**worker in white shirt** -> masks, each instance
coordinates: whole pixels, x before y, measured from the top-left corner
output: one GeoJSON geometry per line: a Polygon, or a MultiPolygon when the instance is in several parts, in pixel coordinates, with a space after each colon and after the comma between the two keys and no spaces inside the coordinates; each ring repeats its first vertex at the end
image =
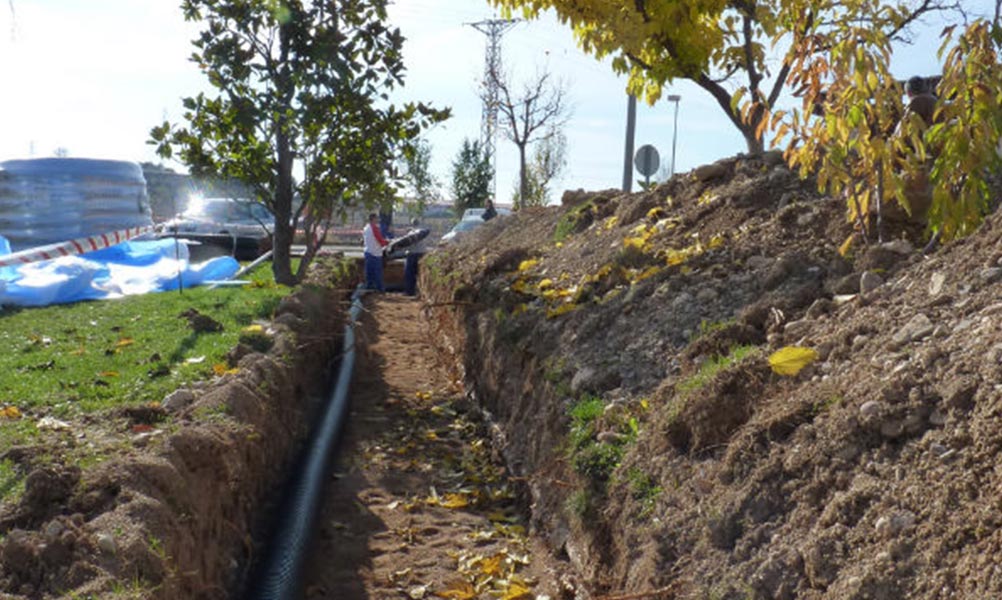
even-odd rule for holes
{"type": "Polygon", "coordinates": [[[380,233],[378,215],[374,213],[370,213],[368,218],[369,222],[363,229],[364,255],[365,288],[370,290],[385,291],[383,280],[383,249],[388,243],[380,233]]]}

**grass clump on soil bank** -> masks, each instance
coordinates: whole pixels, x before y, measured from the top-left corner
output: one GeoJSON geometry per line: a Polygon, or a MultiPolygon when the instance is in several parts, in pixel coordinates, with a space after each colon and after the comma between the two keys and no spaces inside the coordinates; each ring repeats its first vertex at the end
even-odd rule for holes
{"type": "Polygon", "coordinates": [[[0,315],[0,342],[10,350],[0,357],[0,371],[8,375],[0,379],[0,406],[15,411],[0,421],[0,449],[25,443],[37,435],[45,417],[70,421],[88,414],[129,405],[160,402],[166,394],[195,381],[206,379],[228,369],[226,355],[255,320],[269,319],[280,302],[292,289],[275,284],[270,269],[258,268],[249,276],[252,283],[244,287],[196,288],[106,300],[10,311],[0,315]]]}
{"type": "Polygon", "coordinates": [[[571,423],[568,438],[568,455],[575,470],[599,488],[603,488],[621,462],[627,446],[636,440],[639,429],[637,419],[632,416],[616,413],[615,417],[608,414],[605,403],[600,397],[586,396],[570,407],[569,412],[571,423]]]}
{"type": "Polygon", "coordinates": [[[697,373],[678,383],[677,390],[683,394],[688,394],[705,386],[716,374],[732,365],[737,364],[752,354],[759,347],[751,345],[738,345],[732,347],[727,356],[712,356],[701,365],[697,373]]]}

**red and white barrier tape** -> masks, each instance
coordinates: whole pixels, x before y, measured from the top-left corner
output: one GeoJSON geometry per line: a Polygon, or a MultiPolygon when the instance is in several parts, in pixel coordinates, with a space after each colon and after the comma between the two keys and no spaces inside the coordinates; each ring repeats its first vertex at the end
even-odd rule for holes
{"type": "Polygon", "coordinates": [[[126,229],[68,241],[30,249],[4,256],[0,256],[0,267],[22,265],[77,254],[81,254],[116,245],[154,229],[151,225],[126,229]]]}

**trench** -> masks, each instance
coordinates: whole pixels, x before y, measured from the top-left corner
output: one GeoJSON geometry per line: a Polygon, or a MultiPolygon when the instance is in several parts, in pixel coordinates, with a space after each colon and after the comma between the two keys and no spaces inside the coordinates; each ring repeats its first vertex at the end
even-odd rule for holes
{"type": "Polygon", "coordinates": [[[301,566],[275,541],[270,550],[279,550],[278,566],[265,566],[265,573],[277,568],[281,585],[269,588],[263,583],[253,590],[257,598],[468,598],[485,597],[530,598],[540,595],[562,598],[559,581],[540,541],[532,537],[517,487],[492,449],[487,430],[450,365],[441,358],[431,343],[432,332],[419,300],[393,294],[367,295],[357,328],[357,358],[343,434],[332,468],[321,475],[326,492],[314,522],[303,527],[304,546],[301,566]]]}

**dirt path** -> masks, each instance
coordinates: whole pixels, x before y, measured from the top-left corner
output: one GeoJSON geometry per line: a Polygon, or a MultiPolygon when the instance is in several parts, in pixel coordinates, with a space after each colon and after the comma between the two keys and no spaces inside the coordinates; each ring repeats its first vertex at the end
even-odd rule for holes
{"type": "Polygon", "coordinates": [[[306,597],[348,600],[368,598],[501,598],[512,600],[546,595],[555,598],[553,577],[539,561],[534,561],[522,519],[516,511],[513,489],[493,460],[481,427],[467,416],[459,385],[449,380],[447,368],[437,363],[418,301],[398,295],[369,296],[361,330],[361,349],[352,386],[352,406],[342,450],[319,525],[320,531],[307,568],[306,597]]]}

